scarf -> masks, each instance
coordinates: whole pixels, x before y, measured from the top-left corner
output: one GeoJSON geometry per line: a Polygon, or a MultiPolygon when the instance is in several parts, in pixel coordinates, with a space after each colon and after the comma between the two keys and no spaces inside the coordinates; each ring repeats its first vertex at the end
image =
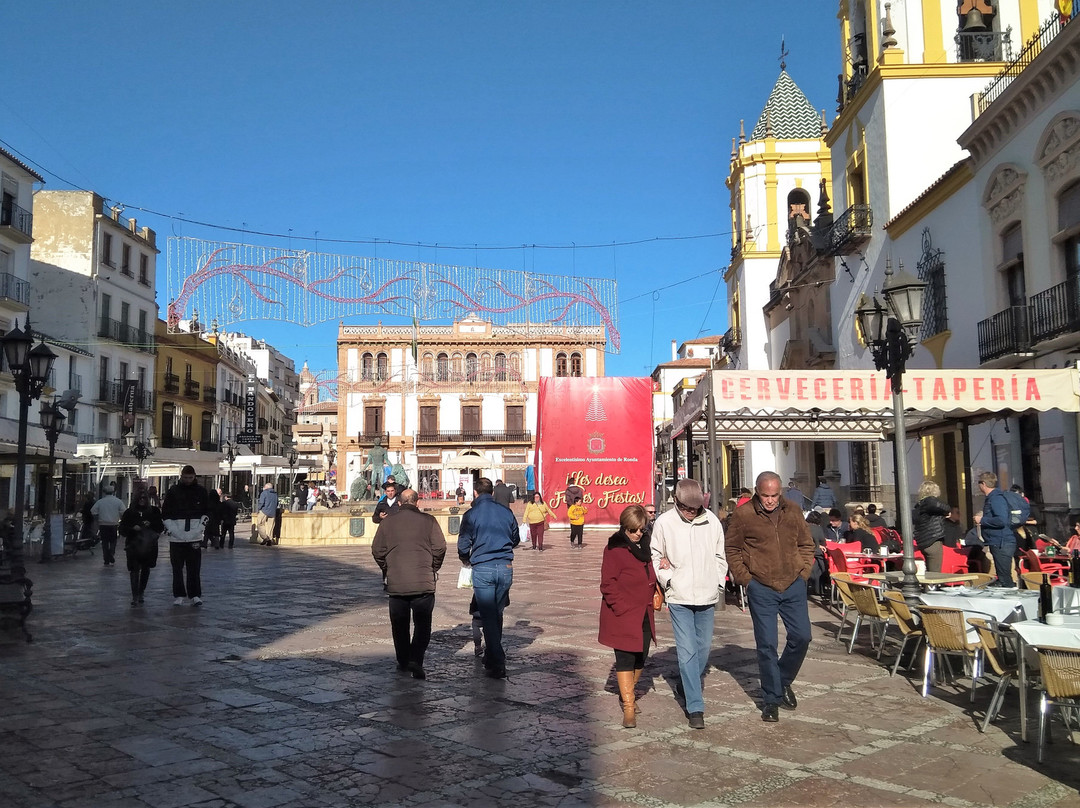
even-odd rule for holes
{"type": "Polygon", "coordinates": [[[609,550],[619,547],[624,547],[638,560],[642,562],[649,563],[652,559],[651,555],[650,538],[648,534],[643,534],[642,539],[638,542],[633,542],[621,530],[609,537],[608,546],[609,550]]]}

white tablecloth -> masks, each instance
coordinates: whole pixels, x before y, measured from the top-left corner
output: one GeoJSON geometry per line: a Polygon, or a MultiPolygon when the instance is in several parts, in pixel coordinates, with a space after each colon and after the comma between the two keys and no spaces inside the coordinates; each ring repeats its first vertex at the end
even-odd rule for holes
{"type": "Polygon", "coordinates": [[[1036,620],[1029,620],[1013,623],[1011,627],[1015,632],[1021,636],[1026,644],[1033,647],[1047,646],[1080,649],[1080,615],[1063,615],[1064,624],[1060,626],[1053,626],[1042,623],[1036,620]]]}
{"type": "Polygon", "coordinates": [[[962,586],[946,592],[928,592],[920,595],[921,602],[929,606],[962,609],[965,613],[965,617],[992,617],[1000,623],[1009,623],[1019,620],[1023,620],[1036,616],[1038,609],[1038,593],[1033,591],[1017,590],[968,590],[962,586]]]}
{"type": "Polygon", "coordinates": [[[1055,586],[1052,591],[1053,595],[1053,605],[1054,611],[1060,611],[1073,614],[1080,613],[1080,588],[1076,588],[1069,586],[1055,586]]]}

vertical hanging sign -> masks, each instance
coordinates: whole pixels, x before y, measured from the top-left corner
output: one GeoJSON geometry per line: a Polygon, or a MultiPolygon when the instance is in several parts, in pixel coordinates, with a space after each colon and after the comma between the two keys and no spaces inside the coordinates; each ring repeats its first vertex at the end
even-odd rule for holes
{"type": "Polygon", "coordinates": [[[135,425],[135,415],[137,391],[137,381],[132,379],[124,379],[122,385],[122,424],[124,432],[134,431],[135,425]]]}
{"type": "Polygon", "coordinates": [[[244,403],[244,428],[237,436],[236,441],[241,444],[250,445],[261,443],[262,437],[257,431],[257,390],[256,386],[257,380],[254,374],[248,374],[244,403]]]}

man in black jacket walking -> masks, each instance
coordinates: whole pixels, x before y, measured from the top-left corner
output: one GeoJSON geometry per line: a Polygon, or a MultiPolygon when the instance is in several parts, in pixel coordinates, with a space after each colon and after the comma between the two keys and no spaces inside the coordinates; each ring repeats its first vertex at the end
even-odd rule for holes
{"type": "Polygon", "coordinates": [[[209,496],[207,490],[197,483],[195,470],[190,464],[182,468],[179,482],[171,487],[166,493],[161,510],[170,548],[170,560],[173,572],[173,585],[174,605],[184,605],[188,597],[193,606],[201,606],[201,548],[206,525],[209,520],[209,496]]]}
{"type": "Polygon", "coordinates": [[[398,670],[411,672],[414,678],[425,679],[424,657],[430,638],[437,574],[445,558],[446,542],[437,520],[417,509],[417,491],[406,488],[398,497],[398,513],[392,518],[381,523],[375,535],[372,547],[373,558],[384,573],[389,600],[389,614],[398,670]],[[410,621],[414,629],[410,639],[410,621]]]}

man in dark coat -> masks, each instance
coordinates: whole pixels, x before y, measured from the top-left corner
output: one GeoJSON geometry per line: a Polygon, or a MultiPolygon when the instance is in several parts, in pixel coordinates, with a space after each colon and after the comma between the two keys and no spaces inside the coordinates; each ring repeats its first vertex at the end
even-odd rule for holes
{"type": "Polygon", "coordinates": [[[764,706],[761,720],[772,723],[778,721],[778,707],[795,710],[798,702],[791,686],[799,671],[811,640],[811,630],[807,602],[807,582],[814,563],[814,543],[801,512],[783,498],[781,478],[774,472],[763,472],[757,476],[755,495],[750,502],[738,508],[730,519],[726,540],[726,554],[731,574],[737,585],[745,586],[754,630],[764,706]],[[787,637],[783,653],[777,658],[778,618],[783,621],[787,637]]]}
{"type": "Polygon", "coordinates": [[[508,507],[514,500],[513,494],[510,488],[499,478],[494,487],[492,495],[493,499],[498,503],[508,507]]]}
{"type": "Polygon", "coordinates": [[[391,478],[385,481],[383,486],[386,494],[378,501],[373,512],[372,521],[376,524],[380,523],[389,516],[398,513],[399,509],[399,504],[397,494],[397,482],[391,478]]]}
{"type": "Polygon", "coordinates": [[[206,489],[198,484],[194,467],[187,465],[182,468],[179,482],[167,490],[162,506],[161,513],[169,543],[173,580],[174,605],[183,605],[189,597],[192,605],[199,606],[203,603],[201,596],[201,548],[206,525],[209,520],[209,498],[206,489]]]}
{"type": "Polygon", "coordinates": [[[446,542],[437,520],[417,509],[417,492],[406,487],[397,499],[398,511],[394,518],[381,523],[375,535],[372,547],[373,558],[384,573],[389,600],[389,614],[398,670],[410,672],[415,679],[426,679],[426,673],[423,667],[424,656],[430,639],[437,575],[446,554],[446,542]],[[410,639],[410,618],[414,630],[410,639]]]}

